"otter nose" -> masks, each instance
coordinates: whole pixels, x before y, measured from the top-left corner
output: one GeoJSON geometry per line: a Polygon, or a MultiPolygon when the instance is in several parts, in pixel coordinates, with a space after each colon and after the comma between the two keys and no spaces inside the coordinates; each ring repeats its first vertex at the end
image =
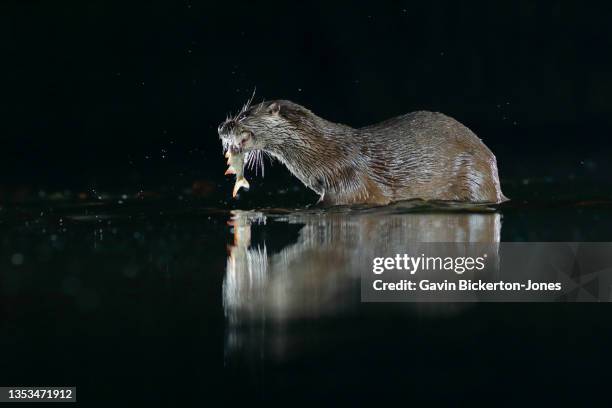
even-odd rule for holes
{"type": "Polygon", "coordinates": [[[219,125],[218,130],[219,134],[225,134],[229,133],[234,129],[235,125],[234,121],[230,120],[228,120],[219,125]]]}

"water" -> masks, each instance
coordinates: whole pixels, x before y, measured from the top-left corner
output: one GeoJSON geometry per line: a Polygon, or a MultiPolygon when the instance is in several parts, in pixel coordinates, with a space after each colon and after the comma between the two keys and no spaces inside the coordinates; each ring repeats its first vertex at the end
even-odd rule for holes
{"type": "MultiPolygon", "coordinates": [[[[601,356],[607,351],[610,337],[609,305],[545,304],[361,304],[359,294],[359,262],[383,250],[396,250],[413,242],[584,241],[610,241],[612,222],[612,203],[603,197],[573,199],[569,196],[525,201],[516,187],[516,199],[498,208],[442,208],[415,202],[380,208],[341,208],[323,210],[302,205],[252,210],[239,209],[245,201],[234,202],[231,209],[192,197],[179,199],[110,197],[100,200],[41,200],[2,207],[0,230],[0,341],[4,351],[0,383],[31,385],[77,385],[80,402],[107,404],[119,400],[132,402],[157,401],[173,406],[177,401],[209,403],[213,400],[253,402],[262,400],[341,399],[354,401],[395,398],[449,400],[476,394],[509,403],[523,400],[506,385],[524,379],[521,392],[545,391],[550,399],[563,399],[572,389],[594,385],[576,372],[607,368],[601,356]]],[[[546,185],[530,186],[545,195],[546,185]]]]}

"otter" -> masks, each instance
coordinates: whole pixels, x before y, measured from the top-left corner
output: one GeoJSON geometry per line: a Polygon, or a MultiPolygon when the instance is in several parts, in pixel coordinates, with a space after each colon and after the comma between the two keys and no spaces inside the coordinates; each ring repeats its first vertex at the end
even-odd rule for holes
{"type": "Polygon", "coordinates": [[[355,204],[384,205],[403,200],[419,199],[429,201],[453,201],[480,204],[497,204],[507,200],[501,190],[495,156],[473,132],[456,120],[441,113],[422,111],[413,112],[362,128],[353,128],[344,124],[334,123],[319,117],[305,107],[287,100],[265,101],[253,106],[250,99],[235,116],[229,117],[218,126],[218,133],[225,150],[240,154],[246,154],[247,162],[263,164],[262,152],[280,161],[306,186],[319,194],[322,205],[351,205],[355,204]]]}

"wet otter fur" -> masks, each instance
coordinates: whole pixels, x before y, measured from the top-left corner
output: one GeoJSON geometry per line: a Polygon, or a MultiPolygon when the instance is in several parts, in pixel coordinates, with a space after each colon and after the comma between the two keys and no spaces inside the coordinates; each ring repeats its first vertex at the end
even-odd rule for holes
{"type": "Polygon", "coordinates": [[[280,161],[305,185],[319,194],[321,203],[329,205],[342,205],[361,204],[385,205],[395,201],[414,199],[452,201],[486,204],[500,203],[507,200],[501,190],[495,156],[473,132],[454,119],[440,113],[421,111],[406,114],[369,126],[357,129],[322,119],[301,105],[285,100],[273,100],[251,106],[250,100],[235,117],[228,118],[217,128],[225,150],[244,152],[248,161],[262,162],[262,152],[280,161]]]}

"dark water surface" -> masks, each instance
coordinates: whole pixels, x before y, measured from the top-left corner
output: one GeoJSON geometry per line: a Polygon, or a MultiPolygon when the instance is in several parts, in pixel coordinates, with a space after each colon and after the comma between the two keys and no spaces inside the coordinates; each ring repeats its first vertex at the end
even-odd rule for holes
{"type": "Polygon", "coordinates": [[[610,241],[612,237],[612,203],[604,197],[578,200],[560,196],[547,201],[545,193],[538,201],[517,199],[498,208],[435,208],[412,202],[380,209],[290,209],[231,210],[194,199],[129,199],[42,201],[7,205],[0,210],[0,337],[2,353],[1,385],[77,385],[80,403],[97,403],[159,401],[169,406],[188,401],[204,406],[216,401],[304,400],[309,398],[358,401],[371,399],[452,400],[485,397],[497,405],[515,405],[536,392],[546,402],[601,390],[606,378],[580,375],[610,368],[603,357],[609,348],[612,309],[606,304],[361,304],[355,260],[391,248],[404,248],[412,242],[610,241]]]}

